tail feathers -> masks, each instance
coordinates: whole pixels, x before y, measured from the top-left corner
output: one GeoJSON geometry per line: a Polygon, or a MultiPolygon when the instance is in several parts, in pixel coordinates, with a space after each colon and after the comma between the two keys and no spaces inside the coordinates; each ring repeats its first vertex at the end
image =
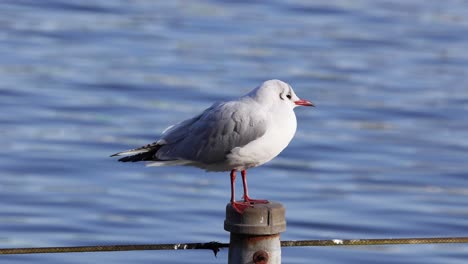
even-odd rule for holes
{"type": "Polygon", "coordinates": [[[184,160],[170,160],[166,161],[152,161],[146,164],[146,166],[150,167],[159,166],[165,166],[182,165],[188,165],[193,163],[192,161],[184,160]]]}
{"type": "Polygon", "coordinates": [[[123,157],[119,159],[119,161],[124,162],[150,161],[153,160],[153,161],[158,160],[155,156],[156,153],[162,145],[154,144],[148,144],[148,145],[138,148],[121,152],[110,155],[112,156],[110,157],[128,155],[125,157],[123,157]]]}

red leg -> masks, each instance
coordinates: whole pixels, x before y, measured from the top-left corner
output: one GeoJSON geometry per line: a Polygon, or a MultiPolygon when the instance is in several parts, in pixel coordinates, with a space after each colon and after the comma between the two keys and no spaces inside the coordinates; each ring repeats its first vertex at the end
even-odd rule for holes
{"type": "Polygon", "coordinates": [[[246,170],[242,170],[241,172],[243,184],[244,194],[244,200],[247,202],[249,196],[248,195],[248,189],[246,177],[246,170]]]}
{"type": "Polygon", "coordinates": [[[235,186],[236,174],[236,170],[231,170],[230,176],[231,178],[231,203],[235,202],[235,186]]]}
{"type": "Polygon", "coordinates": [[[251,206],[247,203],[243,202],[236,202],[235,199],[235,187],[236,171],[237,170],[233,169],[230,174],[231,180],[231,201],[230,201],[232,206],[238,213],[243,214],[244,210],[248,207],[251,206]]]}
{"type": "Polygon", "coordinates": [[[244,194],[244,201],[247,203],[251,204],[260,203],[264,204],[265,203],[269,203],[269,201],[267,200],[265,200],[251,199],[248,194],[248,189],[246,177],[246,170],[242,170],[241,173],[243,182],[244,194]]]}

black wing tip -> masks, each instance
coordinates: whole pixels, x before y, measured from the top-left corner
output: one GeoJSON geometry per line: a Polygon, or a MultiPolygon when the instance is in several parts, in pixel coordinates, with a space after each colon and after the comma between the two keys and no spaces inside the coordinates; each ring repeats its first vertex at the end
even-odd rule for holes
{"type": "MultiPolygon", "coordinates": [[[[139,154],[135,155],[127,156],[125,156],[118,159],[119,162],[125,162],[132,161],[132,162],[141,161],[138,158],[139,154]]],[[[114,154],[109,157],[114,157],[119,155],[114,154]]]]}
{"type": "MultiPolygon", "coordinates": [[[[119,159],[118,160],[118,161],[123,162],[130,162],[147,161],[158,160],[155,156],[156,152],[158,151],[161,146],[162,145],[156,145],[152,146],[148,145],[144,147],[148,148],[146,152],[144,152],[136,154],[123,157],[119,159]]],[[[123,152],[119,152],[110,156],[111,157],[117,156],[121,154],[123,152]]]]}
{"type": "Polygon", "coordinates": [[[140,161],[140,160],[134,157],[138,155],[132,155],[134,156],[129,156],[123,157],[117,160],[120,162],[133,162],[140,161]]]}
{"type": "Polygon", "coordinates": [[[156,151],[155,150],[151,151],[134,155],[123,157],[117,160],[120,162],[133,162],[144,161],[148,161],[155,160],[154,155],[156,151]]]}

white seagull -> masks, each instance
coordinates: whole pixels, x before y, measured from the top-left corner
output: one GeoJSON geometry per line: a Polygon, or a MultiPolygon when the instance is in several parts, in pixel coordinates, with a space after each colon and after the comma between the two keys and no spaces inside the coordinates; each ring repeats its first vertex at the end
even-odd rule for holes
{"type": "Polygon", "coordinates": [[[298,106],[315,106],[310,101],[298,98],[289,84],[279,80],[268,80],[245,95],[235,100],[216,103],[195,117],[186,120],[165,129],[159,139],[153,143],[138,148],[116,153],[111,156],[124,156],[118,161],[127,162],[148,161],[147,166],[186,165],[195,166],[210,171],[230,171],[231,183],[231,204],[234,209],[242,214],[246,208],[256,203],[268,203],[268,200],[254,200],[249,197],[246,176],[247,169],[259,166],[271,160],[279,154],[291,141],[296,131],[297,121],[293,109],[298,106]],[[243,201],[235,201],[235,182],[237,170],[241,171],[244,192],[243,201]]]}

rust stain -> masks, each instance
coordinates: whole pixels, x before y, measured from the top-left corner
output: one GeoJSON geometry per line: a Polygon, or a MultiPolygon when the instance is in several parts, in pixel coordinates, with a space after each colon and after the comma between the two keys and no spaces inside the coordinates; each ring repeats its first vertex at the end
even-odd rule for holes
{"type": "Polygon", "coordinates": [[[254,236],[249,236],[247,239],[248,242],[256,242],[266,240],[274,239],[279,238],[280,234],[273,234],[275,235],[270,235],[254,236]]]}

